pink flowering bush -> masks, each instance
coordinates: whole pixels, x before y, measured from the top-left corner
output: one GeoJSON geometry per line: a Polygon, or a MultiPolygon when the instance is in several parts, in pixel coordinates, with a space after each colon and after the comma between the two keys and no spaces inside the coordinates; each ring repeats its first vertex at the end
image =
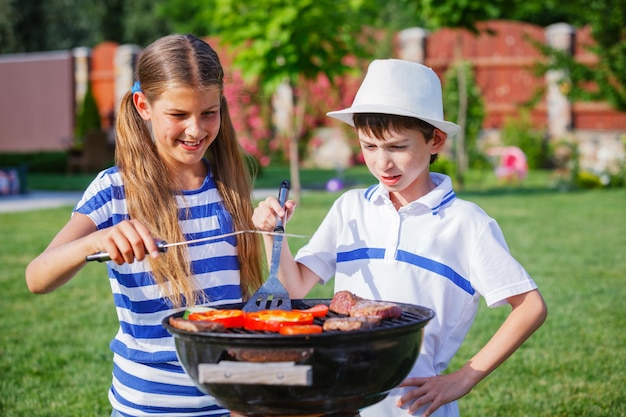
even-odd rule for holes
{"type": "MultiPolygon", "coordinates": [[[[303,88],[308,89],[307,95],[308,99],[304,124],[301,134],[303,140],[299,149],[311,151],[320,146],[322,142],[320,138],[314,136],[315,130],[321,127],[333,127],[344,129],[347,137],[354,135],[353,128],[326,116],[326,112],[346,108],[351,105],[361,80],[361,75],[346,74],[331,81],[324,74],[320,74],[317,79],[302,82],[303,88]]],[[[354,142],[353,153],[355,163],[363,163],[360,151],[354,142]]],[[[352,57],[348,57],[345,62],[352,67],[357,67],[357,61],[352,57]]]]}
{"type": "Polygon", "coordinates": [[[269,107],[267,101],[255,91],[247,88],[244,81],[241,76],[240,72],[237,71],[230,74],[231,79],[225,82],[224,94],[228,102],[232,121],[240,143],[244,150],[254,157],[259,162],[261,166],[268,166],[271,160],[270,143],[272,135],[271,125],[269,121],[269,117],[264,117],[268,113],[269,107]]]}
{"type": "MultiPolygon", "coordinates": [[[[238,136],[239,141],[243,148],[259,162],[261,166],[267,166],[273,162],[285,162],[288,154],[289,139],[275,134],[275,130],[272,125],[272,117],[271,98],[263,95],[260,89],[246,84],[239,71],[232,71],[226,81],[224,93],[228,102],[233,124],[238,136]]],[[[336,127],[340,124],[326,116],[326,112],[350,106],[360,82],[360,77],[346,75],[336,78],[333,83],[322,73],[316,80],[302,80],[296,88],[295,93],[297,99],[304,96],[308,98],[306,103],[297,103],[305,106],[305,111],[299,145],[300,156],[317,145],[313,133],[319,127],[332,126],[336,127]],[[304,88],[307,94],[301,94],[304,88]]],[[[346,132],[351,132],[350,127],[345,125],[346,132]]]]}

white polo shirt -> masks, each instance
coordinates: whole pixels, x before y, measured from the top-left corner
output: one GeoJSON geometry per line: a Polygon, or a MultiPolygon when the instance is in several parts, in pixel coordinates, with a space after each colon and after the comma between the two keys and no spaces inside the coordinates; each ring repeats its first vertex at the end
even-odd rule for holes
{"type": "MultiPolygon", "coordinates": [[[[421,305],[433,309],[437,315],[426,325],[420,355],[409,376],[434,376],[443,372],[458,349],[473,323],[481,295],[490,307],[506,304],[508,297],[535,289],[536,285],[524,269],[511,255],[498,224],[475,204],[456,197],[449,177],[431,172],[436,188],[428,194],[396,211],[385,188],[380,183],[367,189],[350,190],[337,199],[309,243],[297,253],[296,259],[320,276],[323,283],[335,276],[335,291],[348,290],[365,298],[421,305]]],[[[407,412],[395,406],[401,391],[396,389],[381,402],[360,412],[363,417],[377,417],[406,416],[407,412]]],[[[459,416],[456,402],[441,408],[434,416],[459,416]]]]}

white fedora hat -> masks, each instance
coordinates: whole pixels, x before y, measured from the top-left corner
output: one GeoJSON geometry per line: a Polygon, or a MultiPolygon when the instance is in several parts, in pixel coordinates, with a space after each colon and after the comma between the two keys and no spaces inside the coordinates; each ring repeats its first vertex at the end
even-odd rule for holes
{"type": "Polygon", "coordinates": [[[355,97],[351,107],[342,110],[327,112],[328,116],[354,126],[353,113],[380,113],[413,117],[427,122],[445,132],[450,138],[461,130],[457,124],[443,120],[443,111],[441,81],[433,70],[423,65],[413,62],[396,59],[375,60],[370,64],[365,77],[355,97]]]}

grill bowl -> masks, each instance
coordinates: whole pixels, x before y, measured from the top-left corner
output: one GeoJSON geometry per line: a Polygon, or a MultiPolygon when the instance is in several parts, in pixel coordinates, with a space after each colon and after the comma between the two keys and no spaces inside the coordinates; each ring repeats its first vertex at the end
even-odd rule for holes
{"type": "MultiPolygon", "coordinates": [[[[271,333],[246,331],[242,329],[232,329],[225,333],[200,332],[196,333],[180,330],[169,325],[169,317],[182,317],[183,311],[167,317],[162,324],[174,337],[177,354],[183,367],[201,391],[214,397],[220,406],[247,416],[324,415],[343,413],[355,413],[360,409],[380,401],[408,375],[418,357],[425,325],[435,316],[431,309],[415,305],[397,303],[404,311],[399,319],[383,320],[380,326],[370,329],[347,332],[335,331],[318,334],[288,336],[271,333]],[[249,362],[269,362],[292,361],[297,365],[310,368],[310,382],[306,385],[278,385],[263,383],[238,383],[207,381],[200,377],[199,365],[227,363],[222,361],[249,362]]],[[[292,300],[293,309],[304,309],[319,304],[331,304],[329,299],[292,300]]],[[[218,307],[241,309],[245,303],[238,303],[218,307]]],[[[266,363],[268,374],[275,371],[274,363],[266,363]]],[[[316,319],[317,324],[323,324],[323,319],[316,319]]],[[[337,316],[331,312],[327,317],[337,316]]]]}

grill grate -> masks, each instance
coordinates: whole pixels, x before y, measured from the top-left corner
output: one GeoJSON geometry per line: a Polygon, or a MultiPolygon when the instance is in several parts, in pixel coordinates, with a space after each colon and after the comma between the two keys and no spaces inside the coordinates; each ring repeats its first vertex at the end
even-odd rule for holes
{"type": "MultiPolygon", "coordinates": [[[[411,325],[424,320],[425,316],[417,313],[405,310],[399,318],[382,320],[375,328],[376,329],[401,327],[399,326],[411,325]]],[[[237,334],[271,335],[276,335],[276,333],[261,331],[248,330],[243,328],[230,328],[222,333],[237,334]]],[[[322,326],[327,319],[332,318],[337,318],[346,317],[348,316],[329,311],[326,317],[322,318],[315,318],[314,323],[322,326]]],[[[345,334],[345,331],[337,330],[325,330],[323,334],[345,334]]],[[[355,330],[351,332],[366,332],[374,329],[364,329],[362,330],[355,330]]]]}

